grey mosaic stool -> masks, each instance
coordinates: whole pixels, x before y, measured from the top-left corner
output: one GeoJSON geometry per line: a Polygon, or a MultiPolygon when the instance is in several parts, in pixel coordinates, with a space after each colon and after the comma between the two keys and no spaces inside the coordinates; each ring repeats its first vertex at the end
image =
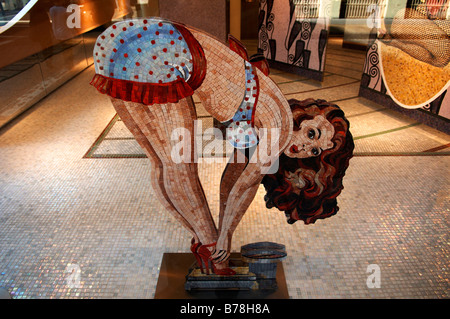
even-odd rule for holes
{"type": "Polygon", "coordinates": [[[276,275],[277,273],[277,263],[286,258],[287,255],[285,245],[269,242],[258,242],[245,245],[241,247],[241,251],[242,261],[248,263],[249,267],[249,272],[255,274],[259,285],[259,289],[277,289],[276,275]]]}

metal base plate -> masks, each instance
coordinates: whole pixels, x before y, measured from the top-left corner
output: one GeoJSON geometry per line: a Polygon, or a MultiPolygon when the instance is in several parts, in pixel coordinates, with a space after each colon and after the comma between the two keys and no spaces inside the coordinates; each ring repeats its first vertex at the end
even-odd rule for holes
{"type": "MultiPolygon", "coordinates": [[[[157,299],[289,299],[289,295],[287,289],[283,266],[279,261],[277,268],[276,283],[270,285],[258,283],[259,287],[265,287],[268,289],[238,289],[234,288],[228,289],[192,289],[189,291],[185,289],[185,284],[188,282],[186,276],[196,269],[191,267],[195,263],[195,259],[192,253],[164,253],[160,268],[160,272],[154,298],[157,299]]],[[[241,257],[239,253],[232,253],[231,258],[236,267],[242,267],[234,260],[240,260],[241,257]]],[[[222,282],[226,276],[209,275],[214,277],[216,282],[222,282]]],[[[196,279],[207,279],[205,275],[199,277],[196,279]]],[[[248,275],[248,279],[253,278],[248,275]]],[[[194,281],[195,280],[191,280],[191,285],[194,281]]]]}
{"type": "Polygon", "coordinates": [[[248,267],[229,267],[237,273],[232,276],[227,276],[212,274],[202,274],[200,268],[196,267],[191,269],[186,277],[185,289],[189,291],[195,289],[209,290],[232,289],[241,290],[258,289],[258,284],[256,280],[256,276],[252,273],[250,273],[248,267]]]}

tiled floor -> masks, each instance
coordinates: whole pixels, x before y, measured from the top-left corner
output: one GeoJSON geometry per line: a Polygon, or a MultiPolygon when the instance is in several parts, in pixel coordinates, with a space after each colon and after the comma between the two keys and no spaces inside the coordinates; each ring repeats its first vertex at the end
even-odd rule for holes
{"type": "MultiPolygon", "coordinates": [[[[116,113],[108,99],[88,85],[94,71],[91,67],[43,100],[35,107],[0,133],[0,286],[5,288],[16,298],[153,298],[163,252],[189,252],[190,235],[161,207],[150,185],[150,165],[120,121],[111,122],[116,113]],[[79,284],[67,271],[71,268],[80,271],[79,284]],[[93,145],[99,146],[85,157],[93,145]]],[[[308,226],[299,223],[288,225],[283,213],[265,208],[263,186],[236,231],[232,249],[238,252],[241,245],[258,241],[273,241],[286,245],[288,256],[284,263],[290,298],[448,298],[450,293],[449,277],[450,137],[395,112],[358,97],[359,82],[364,61],[362,52],[342,49],[338,39],[330,39],[328,51],[325,78],[322,83],[272,69],[272,76],[288,98],[322,98],[334,102],[343,108],[350,121],[356,148],[344,181],[345,188],[338,200],[340,210],[337,215],[308,226]],[[381,288],[367,288],[367,266],[377,264],[381,275],[381,288]]],[[[219,201],[218,188],[224,162],[206,163],[200,164],[200,176],[213,214],[217,218],[219,201]]],[[[203,120],[211,122],[211,118],[197,105],[203,120]]]]}

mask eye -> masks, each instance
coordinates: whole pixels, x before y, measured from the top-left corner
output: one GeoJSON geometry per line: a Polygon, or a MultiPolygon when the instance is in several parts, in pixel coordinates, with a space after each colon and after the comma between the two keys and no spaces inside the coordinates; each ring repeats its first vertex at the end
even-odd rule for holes
{"type": "Polygon", "coordinates": [[[309,139],[313,139],[315,136],[315,131],[312,129],[311,128],[308,132],[308,137],[309,139]]]}
{"type": "Polygon", "coordinates": [[[318,154],[320,153],[319,150],[317,148],[313,148],[311,151],[314,156],[320,155],[318,154]]]}

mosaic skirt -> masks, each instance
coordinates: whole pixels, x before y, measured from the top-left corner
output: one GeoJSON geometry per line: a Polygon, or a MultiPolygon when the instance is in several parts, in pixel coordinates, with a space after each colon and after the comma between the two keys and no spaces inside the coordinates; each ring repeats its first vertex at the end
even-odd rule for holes
{"type": "Polygon", "coordinates": [[[206,74],[206,61],[203,49],[199,43],[184,25],[157,18],[137,19],[118,22],[111,26],[98,37],[94,50],[94,62],[96,74],[91,82],[101,93],[126,101],[130,101],[149,105],[153,104],[174,103],[183,98],[193,95],[194,91],[201,85],[206,74]]]}

